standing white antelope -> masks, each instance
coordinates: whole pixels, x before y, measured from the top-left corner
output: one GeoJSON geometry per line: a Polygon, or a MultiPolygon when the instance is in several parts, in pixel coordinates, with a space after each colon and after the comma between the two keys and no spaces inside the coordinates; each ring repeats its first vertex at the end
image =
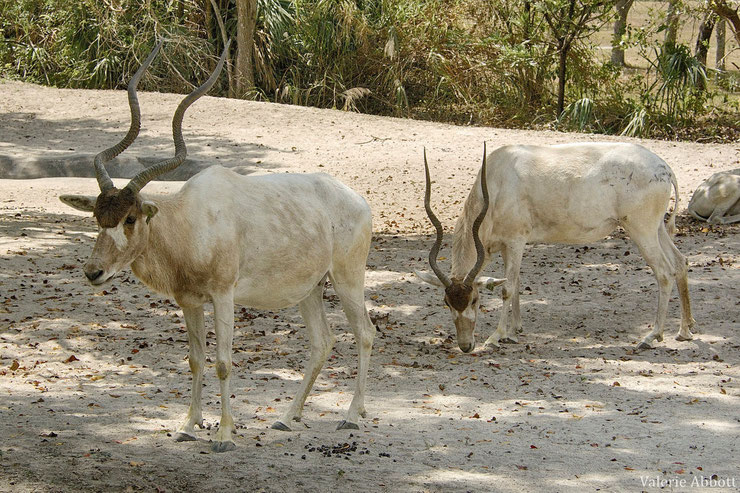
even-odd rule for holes
{"type": "Polygon", "coordinates": [[[213,302],[217,355],[216,369],[220,384],[222,415],[212,448],[219,453],[236,448],[231,434],[235,431],[230,404],[230,375],[235,303],[259,309],[278,309],[298,304],[309,333],[311,352],[307,369],[295,398],[273,428],[290,431],[288,424],[301,419],[304,402],[333,345],[334,338],[326,318],[322,298],[324,283],[328,276],[339,297],[357,341],[359,361],[356,390],[345,419],[337,429],[358,429],[358,416],[365,416],[364,398],[367,374],[375,329],[367,313],[364,298],[365,267],[371,240],[371,212],[364,198],[326,174],[281,174],[247,177],[215,165],[190,178],[176,194],[156,196],[140,195],[139,190],[149,181],[181,164],[187,155],[180,125],[186,108],[213,85],[223,64],[225,52],[210,79],[181,102],[172,121],[176,155],[139,173],[121,190],[115,188],[103,164],[130,146],[138,134],[140,119],[135,86],[158,50],[160,43],[133,77],[128,87],[132,122],[130,131],[120,143],[96,156],[95,169],[101,192],[97,197],[62,195],[61,201],[82,211],[93,211],[100,230],[91,256],[83,268],[91,284],[99,286],[130,265],[135,275],[154,291],[173,297],[183,310],[189,338],[189,365],[192,372],[192,395],[188,414],[176,434],[177,441],[196,440],[194,425],[202,426],[201,397],[205,352],[204,302],[213,302]]]}
{"type": "Polygon", "coordinates": [[[430,252],[429,261],[434,273],[416,272],[424,282],[445,288],[445,302],[453,315],[459,346],[464,352],[472,351],[475,345],[474,332],[479,305],[479,287],[504,284],[502,292],[503,305],[497,328],[485,343],[517,342],[517,333],[521,331],[519,299],[521,262],[526,243],[580,244],[600,240],[620,225],[626,230],[653,271],[659,286],[658,307],[655,325],[640,343],[639,348],[648,348],[653,340],[662,341],[668,303],[674,280],[677,284],[682,308],[681,327],[675,339],[683,341],[692,339],[691,329],[695,322],[691,315],[686,260],[671,240],[679,201],[677,181],[670,167],[659,157],[642,146],[624,143],[580,143],[550,146],[512,145],[499,148],[486,157],[484,146],[483,166],[465,203],[463,211],[455,226],[452,249],[452,275],[449,279],[435,263],[442,239],[442,226],[429,206],[431,182],[425,153],[426,188],[425,205],[429,217],[437,231],[436,241],[430,252]],[[476,278],[494,252],[502,252],[506,279],[476,278]],[[668,220],[668,232],[663,221],[673,187],[675,194],[675,204],[668,220]],[[508,324],[509,306],[512,306],[512,328],[508,324]]]}
{"type": "Polygon", "coordinates": [[[687,209],[691,216],[698,220],[707,222],[711,224],[731,224],[740,222],[740,169],[735,169],[714,174],[708,179],[698,186],[691,198],[687,209]]]}

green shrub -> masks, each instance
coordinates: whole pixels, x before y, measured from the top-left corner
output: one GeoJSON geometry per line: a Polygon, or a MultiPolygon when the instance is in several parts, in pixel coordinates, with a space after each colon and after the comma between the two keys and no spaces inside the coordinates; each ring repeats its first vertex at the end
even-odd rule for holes
{"type": "MultiPolygon", "coordinates": [[[[626,73],[596,57],[597,49],[587,38],[577,39],[569,51],[564,113],[556,116],[558,54],[556,40],[549,39],[542,9],[527,0],[259,0],[254,50],[256,87],[249,95],[263,100],[454,122],[519,127],[556,127],[562,129],[630,135],[678,136],[685,129],[712,120],[732,133],[740,124],[731,113],[735,99],[713,104],[717,94],[709,90],[705,72],[686,46],[679,44],[660,47],[653,42],[662,27],[660,18],[650,25],[629,29],[623,40],[625,46],[638,47],[649,69],[626,73]]],[[[0,0],[0,76],[64,87],[97,88],[123,88],[159,36],[170,40],[142,82],[142,89],[185,93],[209,74],[224,43],[209,0],[113,0],[0,0]]],[[[227,36],[236,38],[236,0],[217,0],[227,36]]],[[[737,74],[726,73],[719,82],[725,90],[737,90],[737,74]]],[[[229,80],[223,76],[213,94],[228,95],[229,80]]]]}

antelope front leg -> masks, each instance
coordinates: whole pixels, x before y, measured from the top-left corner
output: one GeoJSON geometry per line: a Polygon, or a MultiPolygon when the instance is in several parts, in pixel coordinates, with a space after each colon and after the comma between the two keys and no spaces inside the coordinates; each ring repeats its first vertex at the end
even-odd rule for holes
{"type": "Polygon", "coordinates": [[[733,224],[739,222],[740,222],[740,214],[736,214],[738,215],[726,216],[722,217],[719,221],[719,224],[727,225],[729,224],[733,224]]]}
{"type": "Polygon", "coordinates": [[[517,275],[513,293],[512,294],[512,322],[510,331],[515,341],[513,342],[518,342],[518,334],[523,333],[522,325],[520,307],[520,293],[521,289],[520,284],[520,276],[517,275]]]}
{"type": "Polygon", "coordinates": [[[217,357],[216,370],[220,383],[222,415],[212,448],[213,452],[226,452],[236,448],[232,435],[235,431],[232,413],[230,405],[230,380],[232,364],[232,352],[234,317],[234,310],[233,293],[230,291],[222,295],[213,296],[217,357]]]}
{"type": "Polygon", "coordinates": [[[499,342],[502,339],[506,338],[506,327],[508,316],[508,312],[510,301],[502,295],[503,302],[502,311],[497,328],[486,340],[484,343],[484,347],[490,345],[496,347],[500,347],[499,342]]]}
{"type": "Polygon", "coordinates": [[[205,333],[203,306],[197,307],[183,307],[183,313],[188,331],[189,349],[189,364],[192,375],[191,403],[185,421],[175,433],[175,440],[180,441],[191,441],[196,440],[194,429],[195,424],[202,427],[203,423],[201,408],[201,398],[204,362],[205,356],[205,333]]]}
{"type": "Polygon", "coordinates": [[[502,305],[500,318],[496,331],[486,340],[485,345],[491,344],[499,348],[499,341],[506,343],[518,343],[518,336],[517,332],[521,330],[521,319],[519,305],[519,288],[520,286],[519,275],[524,249],[525,243],[518,243],[511,246],[507,246],[502,249],[502,256],[504,263],[506,278],[507,279],[502,288],[502,305]],[[512,306],[513,328],[509,329],[508,317],[510,308],[512,306]]]}
{"type": "Polygon", "coordinates": [[[726,216],[726,215],[740,200],[740,190],[735,190],[734,192],[725,197],[716,204],[712,213],[706,221],[710,224],[732,224],[740,221],[740,214],[726,216]]]}

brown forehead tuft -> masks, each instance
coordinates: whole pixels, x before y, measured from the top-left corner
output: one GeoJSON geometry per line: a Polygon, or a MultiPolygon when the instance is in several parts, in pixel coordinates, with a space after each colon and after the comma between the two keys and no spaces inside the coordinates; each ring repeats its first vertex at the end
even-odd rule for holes
{"type": "Polygon", "coordinates": [[[100,226],[106,228],[116,227],[130,210],[132,206],[136,205],[140,200],[136,193],[127,188],[120,190],[113,188],[100,193],[97,199],[94,210],[94,214],[100,226]]]}
{"type": "Polygon", "coordinates": [[[469,304],[472,291],[472,287],[464,284],[458,281],[453,280],[451,285],[445,289],[447,299],[450,306],[456,310],[461,312],[465,310],[469,304]]]}

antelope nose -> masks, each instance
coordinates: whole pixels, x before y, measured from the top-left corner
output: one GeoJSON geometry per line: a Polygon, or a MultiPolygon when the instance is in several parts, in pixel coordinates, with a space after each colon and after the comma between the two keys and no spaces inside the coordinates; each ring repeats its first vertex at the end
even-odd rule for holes
{"type": "Polygon", "coordinates": [[[94,271],[85,271],[85,274],[88,279],[92,282],[96,280],[102,276],[103,274],[103,270],[96,270],[94,271]]]}
{"type": "Polygon", "coordinates": [[[474,344],[470,343],[466,344],[460,344],[459,346],[461,350],[465,353],[468,353],[472,351],[474,347],[474,344]]]}

